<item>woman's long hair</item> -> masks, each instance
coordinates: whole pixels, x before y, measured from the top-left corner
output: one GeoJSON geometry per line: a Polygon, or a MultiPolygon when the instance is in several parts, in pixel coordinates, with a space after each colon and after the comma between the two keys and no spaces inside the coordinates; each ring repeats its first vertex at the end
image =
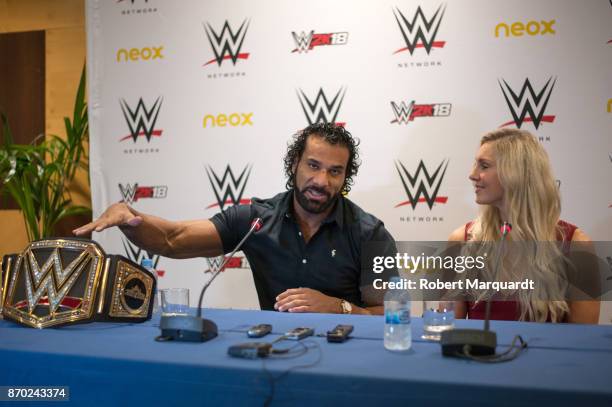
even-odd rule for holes
{"type": "MultiPolygon", "coordinates": [[[[498,208],[492,205],[484,205],[480,214],[468,232],[470,241],[496,242],[501,238],[500,225],[505,221],[509,221],[513,227],[509,239],[513,242],[532,242],[528,250],[526,246],[520,250],[520,256],[503,260],[500,275],[502,279],[510,281],[521,276],[528,269],[528,277],[535,281],[535,290],[518,290],[517,295],[521,311],[520,320],[545,321],[549,318],[554,322],[560,321],[569,310],[567,302],[562,300],[566,286],[563,270],[563,254],[556,243],[562,231],[558,226],[561,208],[559,192],[550,164],[547,153],[536,138],[527,131],[516,129],[501,129],[489,133],[482,137],[481,144],[492,143],[499,180],[504,192],[505,209],[509,219],[502,219],[498,208]]],[[[494,276],[488,275],[488,281],[493,281],[494,276]]]]}

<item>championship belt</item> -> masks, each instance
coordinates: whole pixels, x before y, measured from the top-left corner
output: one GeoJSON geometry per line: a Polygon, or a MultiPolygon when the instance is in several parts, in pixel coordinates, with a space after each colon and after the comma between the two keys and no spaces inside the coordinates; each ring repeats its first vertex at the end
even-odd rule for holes
{"type": "Polygon", "coordinates": [[[89,240],[71,238],[33,241],[21,254],[6,255],[3,259],[0,287],[0,311],[5,318],[32,327],[39,328],[97,321],[142,322],[151,318],[156,282],[154,277],[149,271],[120,255],[107,255],[97,242],[89,240]]]}

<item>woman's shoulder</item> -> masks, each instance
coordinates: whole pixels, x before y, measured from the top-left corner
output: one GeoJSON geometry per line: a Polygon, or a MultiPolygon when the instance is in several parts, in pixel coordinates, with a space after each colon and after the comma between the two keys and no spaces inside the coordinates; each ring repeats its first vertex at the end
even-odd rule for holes
{"type": "Polygon", "coordinates": [[[590,237],[583,231],[575,225],[569,222],[563,220],[559,220],[557,224],[560,231],[562,235],[560,240],[570,241],[574,242],[575,241],[584,241],[586,242],[591,241],[590,237]]]}
{"type": "Polygon", "coordinates": [[[572,240],[570,241],[577,242],[591,242],[592,240],[585,232],[578,228],[576,228],[572,236],[572,240]]]}
{"type": "Polygon", "coordinates": [[[450,241],[467,241],[468,239],[469,232],[474,222],[475,221],[470,221],[465,224],[460,226],[451,233],[448,239],[450,241]]]}

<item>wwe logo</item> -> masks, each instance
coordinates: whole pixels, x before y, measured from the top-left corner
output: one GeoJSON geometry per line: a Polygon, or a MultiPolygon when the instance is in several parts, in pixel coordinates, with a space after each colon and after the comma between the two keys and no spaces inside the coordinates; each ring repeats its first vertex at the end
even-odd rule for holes
{"type": "Polygon", "coordinates": [[[125,186],[119,183],[119,188],[124,201],[131,203],[135,202],[143,198],[154,198],[159,199],[167,197],[167,186],[151,186],[139,187],[137,182],[134,184],[126,184],[125,186]]]}
{"type": "MultiPolygon", "coordinates": [[[[146,258],[152,260],[153,269],[157,269],[158,261],[159,263],[160,256],[142,249],[133,244],[128,240],[122,237],[122,242],[126,255],[127,253],[128,258],[138,264],[141,264],[142,260],[146,258]]],[[[163,275],[163,272],[158,272],[159,275],[163,275]]]]}
{"type": "Polygon", "coordinates": [[[70,308],[76,308],[78,304],[69,305],[71,301],[64,301],[67,295],[74,285],[86,266],[91,266],[90,270],[96,270],[97,259],[88,251],[83,251],[65,268],[62,267],[62,259],[57,248],[56,248],[47,259],[42,266],[39,265],[32,251],[29,251],[24,258],[25,268],[30,268],[29,272],[25,272],[25,282],[28,301],[28,305],[29,313],[32,313],[39,303],[48,302],[50,315],[54,313],[60,305],[70,308]],[[46,301],[42,297],[43,293],[47,293],[46,301]]]}
{"type": "Polygon", "coordinates": [[[311,30],[309,35],[302,31],[299,35],[292,31],[292,35],[296,44],[296,49],[298,53],[307,52],[311,49],[311,44],[314,33],[314,30],[311,30]]]}
{"type": "Polygon", "coordinates": [[[524,122],[532,122],[537,130],[542,122],[552,123],[555,119],[555,115],[545,115],[545,111],[553,89],[556,82],[556,78],[551,77],[540,91],[536,92],[527,77],[518,94],[515,92],[505,80],[498,81],[505,99],[511,112],[512,116],[514,120],[503,124],[499,127],[515,124],[520,129],[524,122]]]}
{"type": "Polygon", "coordinates": [[[433,48],[443,48],[446,41],[435,41],[445,10],[445,6],[440,5],[434,14],[431,19],[427,19],[420,6],[418,6],[412,21],[409,21],[397,7],[394,11],[394,15],[405,42],[406,46],[394,52],[394,54],[408,50],[412,56],[416,48],[424,48],[428,56],[433,48]]]}
{"type": "Polygon", "coordinates": [[[226,167],[222,177],[219,177],[210,166],[207,166],[206,170],[209,181],[213,189],[217,202],[217,203],[209,205],[206,209],[219,206],[222,211],[227,204],[232,205],[249,204],[251,199],[242,199],[243,194],[253,165],[247,164],[238,177],[235,176],[230,166],[228,164],[226,167]]]}
{"type": "Polygon", "coordinates": [[[230,59],[235,66],[238,59],[248,59],[250,53],[240,53],[249,25],[249,21],[245,19],[235,34],[230,26],[228,21],[226,20],[223,26],[220,35],[213,29],[209,23],[204,24],[204,28],[210,44],[213,50],[215,57],[203,65],[206,66],[216,61],[220,67],[224,60],[230,59]]]}
{"type": "MultiPolygon", "coordinates": [[[[346,92],[346,88],[341,87],[331,101],[329,101],[322,88],[320,88],[314,100],[312,102],[300,88],[297,94],[301,105],[308,122],[311,125],[317,123],[336,123],[337,116],[346,92]]],[[[339,125],[344,125],[344,123],[337,123],[339,125]]]]}
{"type": "Polygon", "coordinates": [[[414,101],[412,101],[408,104],[402,101],[399,105],[394,102],[390,102],[395,116],[395,120],[390,123],[407,123],[413,120],[412,114],[414,105],[414,101]]]}
{"type": "Polygon", "coordinates": [[[435,203],[447,203],[448,197],[438,197],[438,193],[449,162],[448,160],[443,160],[432,175],[430,175],[422,160],[419,163],[414,176],[408,171],[402,163],[398,160],[396,163],[396,167],[409,200],[400,203],[395,206],[396,208],[402,206],[410,204],[414,210],[419,202],[426,202],[431,210],[435,203]]]}
{"type": "Polygon", "coordinates": [[[120,139],[122,141],[132,138],[135,143],[140,136],[145,136],[147,142],[150,142],[152,136],[160,137],[163,131],[154,129],[158,117],[162,102],[162,98],[159,96],[149,110],[141,97],[135,109],[133,111],[123,98],[120,102],[122,111],[129,128],[130,134],[120,139]]]}

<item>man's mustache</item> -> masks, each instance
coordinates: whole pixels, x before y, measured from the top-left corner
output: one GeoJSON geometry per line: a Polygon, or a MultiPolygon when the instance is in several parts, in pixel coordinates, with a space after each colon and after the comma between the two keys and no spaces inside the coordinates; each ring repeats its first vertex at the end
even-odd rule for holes
{"type": "Polygon", "coordinates": [[[332,195],[324,189],[319,187],[314,186],[310,186],[305,188],[302,191],[303,194],[310,190],[311,191],[326,195],[328,198],[332,195]]]}

